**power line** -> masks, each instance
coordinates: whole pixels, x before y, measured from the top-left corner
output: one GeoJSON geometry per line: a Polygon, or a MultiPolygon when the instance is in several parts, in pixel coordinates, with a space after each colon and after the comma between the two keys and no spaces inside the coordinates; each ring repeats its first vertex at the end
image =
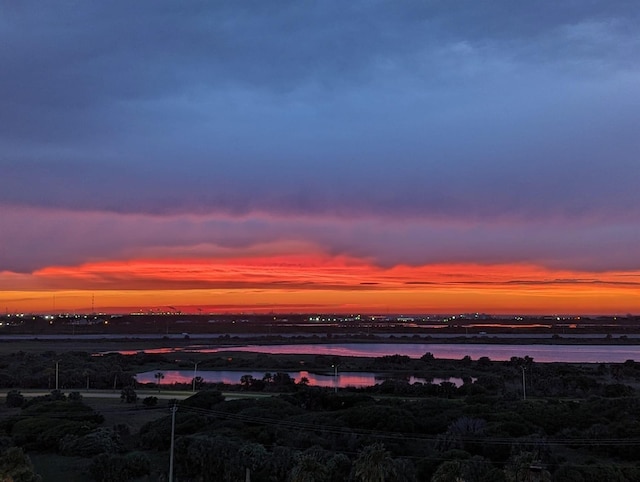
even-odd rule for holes
{"type": "MultiPolygon", "coordinates": [[[[292,429],[343,435],[365,435],[383,438],[432,442],[438,441],[438,435],[426,435],[422,436],[414,433],[394,432],[346,427],[332,427],[287,420],[258,417],[187,406],[181,406],[182,411],[252,423],[292,429]]],[[[512,437],[454,436],[455,440],[465,443],[479,443],[497,445],[510,445],[516,443],[540,443],[548,445],[571,445],[594,446],[600,445],[627,446],[640,445],[640,438],[595,438],[591,439],[579,438],[556,438],[533,440],[512,437]]]]}

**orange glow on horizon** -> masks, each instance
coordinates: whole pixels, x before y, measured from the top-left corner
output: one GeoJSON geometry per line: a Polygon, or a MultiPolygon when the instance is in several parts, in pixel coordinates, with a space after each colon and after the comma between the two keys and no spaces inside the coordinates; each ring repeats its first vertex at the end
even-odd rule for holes
{"type": "Polygon", "coordinates": [[[209,312],[354,312],[371,313],[394,312],[453,313],[457,312],[516,313],[582,313],[587,314],[640,312],[640,272],[587,273],[546,269],[536,265],[484,265],[468,264],[380,267],[359,259],[321,254],[295,254],[224,259],[186,259],[172,260],[150,259],[87,263],[79,266],[49,267],[27,275],[0,272],[0,306],[11,312],[89,311],[94,294],[96,311],[125,312],[172,306],[188,311],[204,308],[209,312]]]}

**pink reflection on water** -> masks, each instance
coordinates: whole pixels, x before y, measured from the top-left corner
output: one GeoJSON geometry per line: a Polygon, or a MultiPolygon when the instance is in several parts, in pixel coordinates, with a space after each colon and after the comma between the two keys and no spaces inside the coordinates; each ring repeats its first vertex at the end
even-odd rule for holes
{"type": "MultiPolygon", "coordinates": [[[[186,348],[161,348],[143,351],[147,353],[169,354],[177,351],[196,353],[247,352],[277,354],[316,355],[355,357],[378,357],[397,354],[418,358],[430,351],[436,358],[451,359],[460,359],[467,355],[476,360],[481,357],[488,357],[492,360],[499,361],[508,360],[512,357],[531,356],[536,362],[601,363],[620,363],[630,359],[640,360],[640,346],[631,345],[551,345],[525,344],[520,345],[496,344],[449,344],[427,343],[362,343],[344,344],[335,344],[266,345],[251,345],[215,347],[197,346],[186,348]]],[[[141,351],[119,351],[123,354],[135,354],[141,351]]]]}
{"type": "Polygon", "coordinates": [[[205,349],[197,350],[203,353],[216,353],[222,351],[241,351],[276,354],[302,354],[363,357],[378,357],[397,354],[405,355],[414,358],[419,358],[429,351],[437,358],[458,359],[468,355],[475,360],[481,357],[488,357],[492,360],[501,361],[508,360],[512,357],[530,356],[538,362],[599,363],[619,363],[631,359],[639,360],[640,356],[640,346],[607,345],[538,345],[534,344],[518,345],[486,344],[426,344],[364,343],[360,344],[350,344],[258,345],[205,349]]]}
{"type": "Polygon", "coordinates": [[[162,348],[149,349],[141,350],[125,350],[111,351],[100,353],[102,354],[113,353],[117,353],[123,355],[133,355],[145,353],[146,354],[169,354],[179,352],[183,349],[179,347],[164,347],[162,348]]]}
{"type": "MultiPolygon", "coordinates": [[[[303,377],[307,379],[310,386],[327,387],[337,387],[341,388],[354,387],[359,388],[373,386],[382,382],[386,379],[399,379],[379,374],[359,372],[346,372],[338,373],[338,376],[313,373],[306,371],[286,372],[298,384],[303,377]]],[[[165,376],[161,381],[161,385],[186,384],[192,384],[194,370],[173,370],[159,371],[155,370],[136,374],[137,383],[157,383],[156,373],[161,373],[165,376]]],[[[198,371],[197,376],[202,377],[206,383],[222,383],[232,385],[240,384],[242,376],[249,375],[255,379],[262,380],[266,372],[259,371],[240,371],[215,370],[211,371],[198,371]]],[[[460,387],[464,382],[459,378],[440,379],[442,378],[429,379],[412,376],[405,379],[409,383],[429,383],[438,384],[444,381],[448,381],[460,387]]]]}
{"type": "Polygon", "coordinates": [[[476,328],[487,328],[510,329],[520,329],[543,328],[551,328],[554,326],[550,324],[541,324],[537,323],[525,324],[511,324],[489,323],[482,323],[478,324],[461,325],[465,327],[476,328]]]}
{"type": "MultiPolygon", "coordinates": [[[[394,344],[303,344],[299,345],[249,345],[211,348],[200,348],[196,350],[200,353],[215,353],[227,351],[252,352],[258,353],[281,354],[306,355],[350,356],[363,357],[372,357],[383,356],[389,354],[389,346],[394,344]]],[[[408,345],[393,345],[399,348],[395,353],[405,352],[408,345]]],[[[420,357],[424,354],[423,350],[420,354],[420,357]]]]}

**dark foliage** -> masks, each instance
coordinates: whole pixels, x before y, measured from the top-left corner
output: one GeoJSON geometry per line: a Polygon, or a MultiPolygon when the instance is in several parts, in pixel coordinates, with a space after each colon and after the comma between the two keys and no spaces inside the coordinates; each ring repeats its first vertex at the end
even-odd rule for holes
{"type": "Polygon", "coordinates": [[[129,453],[131,454],[121,455],[109,453],[104,453],[94,457],[90,466],[89,471],[94,480],[98,482],[125,482],[150,474],[151,464],[147,456],[141,453],[129,453]]]}
{"type": "Polygon", "coordinates": [[[25,398],[19,391],[15,390],[11,390],[7,392],[5,405],[10,408],[22,407],[25,403],[25,398]]]}

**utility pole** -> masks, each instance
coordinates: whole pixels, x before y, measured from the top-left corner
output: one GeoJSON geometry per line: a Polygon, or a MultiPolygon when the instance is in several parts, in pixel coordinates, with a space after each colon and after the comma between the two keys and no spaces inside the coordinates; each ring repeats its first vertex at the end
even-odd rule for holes
{"type": "Polygon", "coordinates": [[[197,370],[198,364],[201,362],[193,362],[194,364],[194,372],[192,384],[192,392],[194,392],[195,394],[196,388],[196,382],[197,370]]]}
{"type": "Polygon", "coordinates": [[[334,393],[337,393],[338,385],[338,364],[335,364],[331,366],[334,368],[334,393]]]}
{"type": "Polygon", "coordinates": [[[59,361],[56,361],[55,364],[56,371],[55,374],[55,390],[58,391],[59,387],[59,361]]]}
{"type": "Polygon", "coordinates": [[[522,371],[522,380],[523,396],[523,400],[526,400],[526,387],[525,370],[525,366],[523,366],[521,367],[522,371]]]}
{"type": "Polygon", "coordinates": [[[177,406],[175,402],[171,410],[172,414],[171,436],[170,451],[170,455],[169,478],[169,482],[173,482],[174,462],[174,449],[175,427],[175,419],[177,410],[177,406]]]}

